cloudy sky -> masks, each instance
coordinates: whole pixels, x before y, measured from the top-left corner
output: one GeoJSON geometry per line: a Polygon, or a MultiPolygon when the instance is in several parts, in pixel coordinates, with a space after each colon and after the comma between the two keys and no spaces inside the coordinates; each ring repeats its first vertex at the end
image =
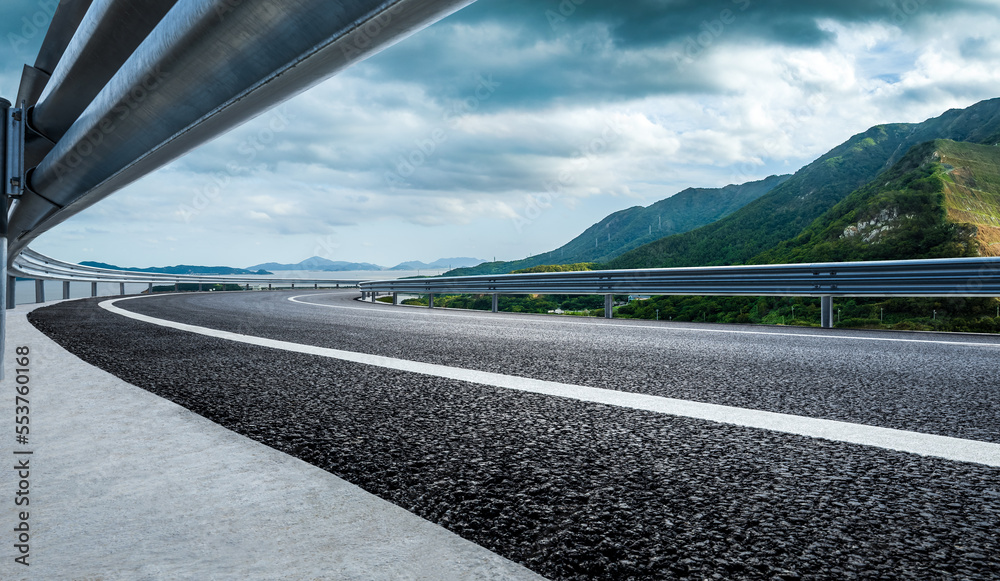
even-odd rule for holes
{"type": "MultiPolygon", "coordinates": [[[[475,4],[345,72],[136,183],[45,234],[32,247],[65,261],[97,260],[130,267],[187,263],[244,266],[266,261],[295,262],[311,256],[386,264],[454,256],[514,259],[556,248],[611,212],[635,205],[648,205],[690,186],[717,187],[794,171],[856,133],[883,122],[917,122],[1000,94],[1000,0],[479,0],[475,4]]],[[[51,0],[3,0],[0,19],[6,51],[0,70],[0,94],[13,99],[23,63],[33,62],[51,0]]]]}

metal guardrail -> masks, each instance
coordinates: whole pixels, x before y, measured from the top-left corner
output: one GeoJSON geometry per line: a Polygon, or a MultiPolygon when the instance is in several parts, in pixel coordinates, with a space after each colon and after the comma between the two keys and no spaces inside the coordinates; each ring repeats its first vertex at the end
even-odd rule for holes
{"type": "Polygon", "coordinates": [[[207,0],[112,0],[92,3],[82,16],[72,2],[59,3],[58,20],[65,23],[44,40],[40,56],[49,70],[29,66],[22,83],[23,102],[15,103],[10,113],[27,123],[26,174],[17,176],[18,191],[9,213],[8,239],[10,259],[26,248],[35,237],[109,195],[215,137],[471,3],[473,0],[296,0],[246,0],[224,3],[207,0]]]}
{"type": "MultiPolygon", "coordinates": [[[[6,306],[15,302],[3,293],[13,291],[19,258],[37,236],[127,185],[219,135],[458,10],[475,0],[296,0],[241,0],[233,3],[210,0],[75,0],[58,2],[33,67],[25,65],[15,104],[0,98],[0,196],[4,203],[0,221],[0,277],[7,285],[0,284],[0,354],[4,347],[6,306]]],[[[72,269],[60,275],[26,258],[21,274],[61,280],[60,276],[101,276],[72,269]]]]}
{"type": "Polygon", "coordinates": [[[148,284],[150,292],[154,285],[173,285],[176,289],[181,284],[216,284],[269,287],[289,285],[293,288],[297,285],[320,287],[355,287],[362,281],[358,279],[341,279],[282,277],[267,275],[180,275],[160,273],[147,273],[124,271],[79,265],[53,259],[26,248],[15,260],[11,267],[7,290],[8,298],[7,308],[13,308],[15,294],[14,275],[35,280],[35,302],[45,302],[43,281],[63,281],[63,299],[70,299],[69,284],[75,282],[91,284],[91,296],[97,296],[97,283],[120,283],[120,294],[125,294],[124,284],[148,284]]]}
{"type": "Polygon", "coordinates": [[[393,293],[395,304],[399,293],[431,295],[431,308],[434,294],[494,294],[493,311],[497,311],[497,296],[503,294],[593,294],[606,296],[606,317],[612,317],[611,296],[624,294],[728,296],[810,296],[822,298],[822,325],[832,327],[832,297],[1000,297],[1000,258],[958,258],[927,260],[675,268],[465,276],[366,282],[360,285],[364,297],[374,298],[379,293],[393,293]]]}
{"type": "Polygon", "coordinates": [[[271,275],[190,275],[159,273],[150,273],[99,268],[70,263],[50,258],[28,248],[16,258],[10,273],[27,278],[49,280],[91,282],[182,283],[227,284],[245,283],[316,284],[336,284],[356,286],[364,279],[306,278],[296,277],[276,277],[271,275]]]}

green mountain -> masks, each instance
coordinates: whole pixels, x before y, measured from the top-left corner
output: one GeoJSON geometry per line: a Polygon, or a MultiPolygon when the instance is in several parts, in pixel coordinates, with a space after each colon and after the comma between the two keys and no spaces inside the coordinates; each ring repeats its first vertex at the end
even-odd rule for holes
{"type": "Polygon", "coordinates": [[[934,140],[914,147],[898,162],[872,182],[854,192],[821,216],[797,236],[753,258],[751,263],[780,263],[935,258],[985,255],[1000,256],[1000,147],[943,140],[934,140]]]}
{"type": "Polygon", "coordinates": [[[543,265],[601,262],[613,259],[623,253],[666,236],[689,231],[717,220],[732,213],[773,190],[792,176],[770,176],[763,180],[718,188],[689,188],[647,207],[635,206],[609,215],[563,246],[553,251],[529,257],[523,260],[486,263],[475,267],[451,270],[447,275],[502,274],[543,265]]]}
{"type": "Polygon", "coordinates": [[[749,262],[782,243],[795,238],[825,213],[851,194],[900,162],[911,148],[926,142],[941,139],[995,145],[1000,139],[1000,99],[991,99],[962,110],[951,110],[938,117],[919,124],[894,124],[877,126],[855,136],[797,172],[794,176],[770,192],[728,216],[706,226],[682,234],[666,237],[628,252],[606,263],[606,268],[636,268],[736,264],[749,262]]]}

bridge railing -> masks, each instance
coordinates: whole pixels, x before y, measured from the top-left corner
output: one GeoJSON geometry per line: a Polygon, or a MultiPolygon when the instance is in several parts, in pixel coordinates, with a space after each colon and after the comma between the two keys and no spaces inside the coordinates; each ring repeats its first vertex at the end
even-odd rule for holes
{"type": "Polygon", "coordinates": [[[365,282],[360,285],[364,297],[374,299],[378,293],[393,293],[393,304],[398,303],[398,293],[430,295],[430,307],[435,294],[493,294],[493,311],[497,310],[499,294],[524,294],[605,295],[605,317],[612,317],[613,295],[784,296],[802,296],[821,297],[823,328],[833,327],[832,298],[837,297],[1000,297],[1000,257],[893,261],[640,269],[446,277],[365,282]]]}

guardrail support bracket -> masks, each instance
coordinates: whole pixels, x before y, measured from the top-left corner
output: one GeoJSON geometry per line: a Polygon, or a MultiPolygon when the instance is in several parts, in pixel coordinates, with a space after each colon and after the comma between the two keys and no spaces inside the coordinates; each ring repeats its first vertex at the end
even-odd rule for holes
{"type": "Polygon", "coordinates": [[[7,276],[8,252],[8,210],[11,199],[23,195],[24,179],[24,107],[18,109],[12,108],[11,103],[5,99],[0,99],[0,184],[0,198],[3,214],[0,218],[0,259],[0,277],[6,278],[6,285],[0,288],[0,379],[4,373],[6,327],[6,310],[15,307],[15,278],[7,276]]]}

